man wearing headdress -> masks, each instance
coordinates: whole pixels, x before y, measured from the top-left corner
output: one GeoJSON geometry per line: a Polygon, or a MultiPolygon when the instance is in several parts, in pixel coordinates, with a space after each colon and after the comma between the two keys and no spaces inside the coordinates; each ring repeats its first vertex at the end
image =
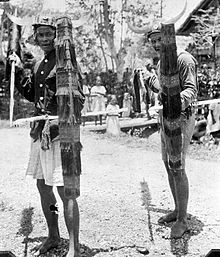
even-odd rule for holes
{"type": "MultiPolygon", "coordinates": [[[[48,230],[48,237],[36,250],[35,255],[43,254],[58,246],[60,242],[60,237],[58,225],[58,212],[57,201],[53,192],[53,187],[56,186],[59,195],[62,200],[64,209],[64,216],[68,232],[70,237],[68,257],[72,256],[76,257],[80,256],[79,241],[79,213],[77,201],[74,198],[74,206],[70,214],[68,208],[68,200],[64,194],[64,185],[62,171],[59,133],[59,129],[57,120],[52,121],[48,127],[43,120],[33,122],[30,134],[32,138],[30,157],[26,174],[32,176],[37,182],[37,186],[40,196],[43,213],[46,219],[48,230]],[[45,135],[50,137],[49,141],[52,142],[48,148],[48,138],[45,138],[45,135]]],[[[35,42],[44,51],[44,56],[42,60],[35,65],[33,75],[29,77],[24,77],[21,60],[15,55],[10,56],[11,60],[16,62],[16,81],[15,85],[21,94],[29,101],[35,103],[35,116],[47,114],[52,115],[57,115],[56,82],[56,55],[54,43],[56,33],[55,20],[50,17],[37,17],[33,26],[35,42]]]]}
{"type": "MultiPolygon", "coordinates": [[[[189,187],[187,175],[185,169],[185,159],[187,150],[194,130],[195,122],[195,116],[193,104],[197,96],[197,77],[196,72],[197,62],[193,56],[185,51],[178,53],[177,51],[177,65],[179,77],[180,88],[181,108],[180,125],[183,139],[182,144],[182,152],[181,167],[175,168],[170,168],[167,151],[168,152],[165,136],[164,126],[161,126],[161,139],[162,159],[167,171],[170,188],[174,199],[175,206],[175,210],[162,217],[157,221],[160,223],[167,223],[175,221],[175,222],[171,229],[171,238],[180,238],[188,230],[187,217],[187,210],[189,191],[189,187]]],[[[161,49],[161,30],[159,26],[148,32],[147,36],[153,47],[158,54],[158,57],[161,49]]],[[[154,92],[158,93],[159,101],[161,96],[160,73],[160,64],[158,64],[157,75],[154,74],[149,80],[149,86],[154,92]]]]}
{"type": "MultiPolygon", "coordinates": [[[[187,217],[187,211],[189,192],[189,187],[187,175],[185,169],[185,163],[186,153],[194,130],[195,122],[195,114],[193,104],[197,96],[197,62],[192,55],[185,51],[179,52],[177,51],[177,67],[178,91],[178,104],[182,106],[178,106],[178,130],[178,135],[175,135],[167,126],[165,132],[164,119],[165,121],[164,114],[166,114],[163,109],[160,116],[161,124],[161,139],[162,159],[167,171],[170,188],[174,199],[175,207],[173,211],[162,217],[157,221],[160,223],[164,223],[175,222],[171,229],[171,238],[180,238],[188,230],[187,217]],[[177,162],[172,163],[170,154],[172,151],[172,161],[176,158],[176,153],[172,145],[173,144],[177,145],[178,155],[177,162]],[[175,142],[175,138],[178,136],[179,142],[175,142]]],[[[151,26],[148,25],[142,28],[138,28],[128,23],[130,29],[135,32],[141,34],[146,34],[153,47],[157,53],[159,58],[161,57],[163,52],[168,57],[167,48],[163,48],[162,52],[162,39],[161,26],[162,20],[154,20],[151,26]]],[[[161,72],[160,61],[157,66],[156,74],[152,73],[149,79],[149,73],[145,79],[148,79],[148,84],[151,89],[158,94],[159,100],[166,99],[170,98],[164,97],[165,93],[162,89],[161,78],[160,76],[161,72]]],[[[168,21],[163,21],[163,24],[173,25],[183,15],[186,9],[187,4],[186,0],[184,7],[181,13],[168,21]]],[[[172,105],[172,103],[168,103],[165,109],[172,105]]],[[[164,68],[167,63],[163,63],[164,68]]]]}

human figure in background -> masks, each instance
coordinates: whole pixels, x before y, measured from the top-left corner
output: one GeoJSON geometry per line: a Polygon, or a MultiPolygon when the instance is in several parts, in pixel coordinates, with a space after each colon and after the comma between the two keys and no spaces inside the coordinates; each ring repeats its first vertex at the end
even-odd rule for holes
{"type": "MultiPolygon", "coordinates": [[[[206,134],[210,134],[214,136],[219,135],[220,137],[220,102],[216,103],[214,103],[210,104],[207,119],[206,134]]],[[[220,97],[219,93],[215,92],[214,93],[214,99],[218,99],[220,97]]]]}
{"type": "Polygon", "coordinates": [[[202,143],[204,140],[204,138],[206,134],[207,120],[204,118],[201,119],[196,121],[194,130],[192,138],[192,142],[195,141],[199,142],[197,143],[202,143]]]}
{"type": "Polygon", "coordinates": [[[133,102],[132,97],[127,91],[125,94],[124,92],[123,104],[123,108],[127,108],[127,111],[125,111],[122,113],[122,117],[124,118],[126,117],[130,117],[131,114],[133,110],[132,103],[133,102]]]}
{"type": "Polygon", "coordinates": [[[117,98],[115,95],[111,95],[110,98],[109,104],[107,106],[106,111],[110,113],[107,114],[106,125],[106,131],[107,133],[115,136],[119,136],[120,134],[119,114],[119,106],[117,102],[117,98]]]}
{"type": "Polygon", "coordinates": [[[129,93],[131,98],[131,105],[132,103],[130,116],[131,118],[135,117],[135,95],[133,81],[133,76],[131,76],[128,84],[127,85],[126,92],[124,93],[129,93]]]}
{"type": "Polygon", "coordinates": [[[134,111],[139,114],[141,113],[141,100],[140,91],[141,85],[139,77],[140,79],[140,73],[139,69],[135,69],[134,72],[133,80],[134,94],[135,98],[134,99],[134,111]]]}
{"type": "Polygon", "coordinates": [[[115,96],[116,94],[118,104],[121,109],[123,105],[124,86],[122,85],[124,84],[118,83],[117,82],[114,88],[115,89],[114,92],[115,96]]]}
{"type": "MultiPolygon", "coordinates": [[[[155,67],[150,63],[147,63],[146,66],[145,74],[144,75],[145,87],[148,88],[149,92],[148,90],[150,97],[150,105],[153,106],[157,106],[159,105],[158,96],[157,98],[157,93],[156,93],[151,89],[149,85],[153,84],[153,79],[157,78],[155,67]]],[[[158,90],[159,92],[159,87],[158,90]]]]}
{"type": "Polygon", "coordinates": [[[87,79],[85,74],[83,74],[82,83],[83,91],[85,98],[84,106],[81,112],[83,114],[85,114],[90,111],[90,102],[89,104],[90,91],[87,83],[87,79]]]}
{"type": "Polygon", "coordinates": [[[91,96],[93,100],[92,101],[92,106],[91,108],[93,112],[104,111],[105,111],[106,108],[105,103],[106,89],[102,84],[101,78],[102,77],[98,76],[96,78],[96,83],[91,89],[91,96]]]}
{"type": "Polygon", "coordinates": [[[124,72],[123,75],[123,83],[126,85],[130,83],[130,79],[132,74],[131,69],[127,67],[124,72]]]}
{"type": "Polygon", "coordinates": [[[149,87],[146,87],[144,79],[144,73],[142,68],[140,71],[139,69],[139,76],[140,92],[140,96],[141,108],[141,112],[145,112],[146,117],[149,119],[151,119],[151,117],[149,111],[150,99],[150,95],[149,91],[150,91],[149,87]]]}

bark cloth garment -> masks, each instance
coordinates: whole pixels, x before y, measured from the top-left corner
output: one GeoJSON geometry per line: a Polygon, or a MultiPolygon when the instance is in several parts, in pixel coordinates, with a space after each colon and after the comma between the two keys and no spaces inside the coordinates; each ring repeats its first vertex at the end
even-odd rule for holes
{"type": "MultiPolygon", "coordinates": [[[[181,106],[182,110],[180,118],[180,124],[183,140],[182,138],[181,159],[181,166],[177,169],[185,169],[185,159],[187,150],[194,130],[195,122],[195,112],[193,104],[195,102],[197,95],[197,62],[193,56],[187,52],[184,51],[180,53],[179,52],[177,62],[181,91],[180,95],[181,99],[181,106]]],[[[169,147],[166,143],[164,139],[165,137],[165,133],[163,124],[161,124],[161,130],[160,128],[161,136],[161,147],[162,157],[163,161],[168,161],[167,148],[169,147]]],[[[149,86],[154,92],[158,93],[158,89],[160,88],[160,82],[159,73],[160,65],[158,64],[157,70],[158,80],[154,80],[154,84],[149,86]]],[[[162,123],[162,112],[160,112],[160,123],[162,123]]]]}
{"type": "MultiPolygon", "coordinates": [[[[56,121],[49,122],[49,121],[38,121],[31,124],[31,128],[30,135],[32,139],[31,146],[30,156],[26,174],[31,176],[36,179],[45,179],[45,184],[52,186],[63,186],[63,181],[60,150],[59,131],[58,122],[56,121]]],[[[32,77],[23,77],[23,70],[19,70],[16,75],[15,85],[20,93],[29,101],[35,103],[35,111],[34,116],[49,114],[50,115],[57,115],[56,85],[56,59],[55,50],[52,50],[51,52],[45,55],[43,59],[35,65],[34,71],[32,77]]],[[[81,87],[78,92],[82,92],[81,87]]],[[[79,185],[79,178],[78,180],[78,187],[79,185]]]]}

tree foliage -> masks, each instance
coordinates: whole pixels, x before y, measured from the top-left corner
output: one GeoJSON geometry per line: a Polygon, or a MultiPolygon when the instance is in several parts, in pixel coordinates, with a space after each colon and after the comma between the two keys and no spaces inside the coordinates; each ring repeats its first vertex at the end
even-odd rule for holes
{"type": "Polygon", "coordinates": [[[101,67],[107,70],[111,69],[112,71],[117,73],[119,81],[122,79],[126,58],[131,51],[132,53],[132,47],[137,47],[133,45],[137,38],[138,37],[128,30],[127,23],[128,18],[133,20],[138,25],[143,25],[154,17],[160,17],[160,6],[157,0],[150,1],[150,0],[143,2],[139,0],[130,1],[126,0],[119,1],[115,0],[97,0],[93,1],[89,0],[80,0],[78,1],[68,1],[69,5],[68,10],[72,10],[79,13],[87,12],[90,16],[88,25],[83,26],[83,28],[77,29],[77,41],[82,43],[78,48],[83,56],[84,56],[82,60],[84,64],[93,63],[92,67],[101,67]],[[86,33],[86,27],[90,28],[86,33]],[[99,65],[101,61],[105,65],[99,65]],[[99,57],[94,55],[99,54],[99,57]]]}
{"type": "Polygon", "coordinates": [[[200,10],[199,14],[195,16],[193,16],[193,18],[196,24],[195,29],[195,31],[191,33],[191,37],[192,36],[197,47],[203,47],[207,46],[208,47],[212,46],[214,41],[219,34],[220,32],[220,17],[219,10],[213,7],[210,8],[206,10],[200,10]]]}
{"type": "MultiPolygon", "coordinates": [[[[125,68],[126,59],[131,52],[138,52],[142,58],[141,53],[149,54],[144,47],[149,48],[144,39],[140,48],[135,43],[137,40],[137,36],[127,29],[127,18],[131,19],[138,26],[144,25],[146,23],[154,17],[160,17],[160,4],[159,0],[146,0],[144,3],[140,0],[124,0],[120,1],[114,0],[74,0],[76,1],[66,0],[66,11],[73,21],[75,44],[79,60],[82,66],[89,71],[105,70],[106,71],[110,70],[110,69],[118,74],[118,79],[121,80],[123,72],[125,68]],[[83,20],[83,16],[85,16],[83,23],[77,25],[78,19],[83,20]]],[[[40,13],[43,5],[43,0],[17,0],[16,6],[18,10],[18,16],[21,17],[37,15],[35,13],[40,13]]],[[[11,6],[9,4],[6,10],[13,14],[13,10],[10,10],[11,6]]],[[[132,57],[136,58],[136,54],[132,57]]]]}
{"type": "Polygon", "coordinates": [[[141,26],[146,24],[147,23],[151,22],[154,18],[160,18],[162,15],[162,9],[164,6],[163,4],[157,0],[151,0],[153,1],[147,0],[149,1],[133,0],[129,5],[129,1],[126,1],[125,9],[124,10],[127,14],[127,15],[137,26],[141,26]]]}

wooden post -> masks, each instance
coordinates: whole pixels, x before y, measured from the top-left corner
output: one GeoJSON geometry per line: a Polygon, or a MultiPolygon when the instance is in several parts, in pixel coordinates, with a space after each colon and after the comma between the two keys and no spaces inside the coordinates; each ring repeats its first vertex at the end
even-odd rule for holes
{"type": "Polygon", "coordinates": [[[71,199],[75,199],[80,193],[80,183],[81,165],[80,152],[82,147],[80,141],[80,128],[81,110],[83,107],[83,96],[81,93],[79,82],[79,73],[77,67],[75,52],[72,35],[72,25],[71,20],[67,17],[62,17],[57,19],[57,30],[56,53],[56,68],[58,111],[59,128],[60,136],[61,156],[63,173],[64,183],[64,190],[66,198],[71,199]]]}
{"type": "Polygon", "coordinates": [[[163,107],[162,128],[164,131],[168,154],[170,168],[172,169],[181,168],[182,141],[182,134],[180,125],[181,123],[180,117],[181,111],[181,102],[180,93],[181,91],[177,63],[177,54],[175,34],[174,24],[161,24],[161,34],[162,42],[161,40],[160,67],[160,77],[162,89],[162,101],[163,107]]]}

